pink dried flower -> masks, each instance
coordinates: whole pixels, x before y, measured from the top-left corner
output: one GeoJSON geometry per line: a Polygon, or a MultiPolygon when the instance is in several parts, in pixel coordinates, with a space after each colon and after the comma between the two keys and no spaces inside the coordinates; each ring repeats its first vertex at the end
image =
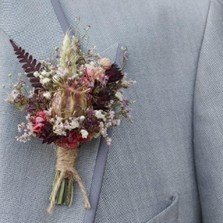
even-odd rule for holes
{"type": "Polygon", "coordinates": [[[47,121],[46,113],[45,111],[41,111],[37,113],[35,117],[32,118],[33,129],[33,133],[34,132],[38,134],[40,134],[41,133],[44,126],[47,121]]]}
{"type": "Polygon", "coordinates": [[[36,133],[40,133],[41,132],[43,127],[44,127],[44,124],[40,122],[41,123],[37,123],[33,125],[33,131],[36,133]]]}
{"type": "Polygon", "coordinates": [[[99,67],[95,67],[91,65],[87,65],[86,67],[87,74],[90,78],[94,80],[103,81],[105,76],[105,70],[103,68],[99,67]]]}

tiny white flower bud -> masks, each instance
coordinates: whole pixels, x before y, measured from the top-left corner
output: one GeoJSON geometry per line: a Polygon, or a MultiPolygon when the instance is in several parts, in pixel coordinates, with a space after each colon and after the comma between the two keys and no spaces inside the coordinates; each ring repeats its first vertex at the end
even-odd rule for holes
{"type": "Polygon", "coordinates": [[[95,113],[96,118],[99,119],[103,119],[101,120],[106,121],[105,115],[101,113],[103,112],[100,110],[96,110],[95,113]]]}
{"type": "Polygon", "coordinates": [[[85,130],[83,129],[79,132],[81,132],[82,138],[87,138],[87,137],[89,133],[85,130]]]}
{"type": "Polygon", "coordinates": [[[85,119],[85,116],[80,116],[79,120],[82,121],[86,120],[85,119]]]}
{"type": "Polygon", "coordinates": [[[50,79],[48,78],[44,78],[39,81],[43,84],[46,84],[50,82],[50,79]]]}
{"type": "Polygon", "coordinates": [[[36,77],[39,77],[39,72],[36,71],[32,74],[36,77]]]}
{"type": "Polygon", "coordinates": [[[115,97],[116,95],[116,99],[117,98],[121,101],[123,101],[123,94],[120,92],[116,92],[115,97]]]}
{"type": "Polygon", "coordinates": [[[51,97],[51,93],[49,92],[44,92],[43,95],[46,99],[50,99],[51,97]]]}

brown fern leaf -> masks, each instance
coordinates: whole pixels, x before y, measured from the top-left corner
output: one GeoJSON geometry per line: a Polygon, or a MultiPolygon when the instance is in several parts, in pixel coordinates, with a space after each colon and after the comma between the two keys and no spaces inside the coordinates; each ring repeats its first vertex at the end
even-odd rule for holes
{"type": "Polygon", "coordinates": [[[10,41],[10,42],[18,59],[21,64],[23,64],[22,67],[26,73],[31,83],[31,84],[35,89],[35,93],[36,93],[40,92],[38,91],[44,88],[40,82],[39,78],[37,78],[32,74],[36,71],[39,71],[41,68],[41,63],[38,63],[36,59],[33,59],[32,55],[29,55],[25,50],[18,46],[17,45],[11,38],[10,41]]]}

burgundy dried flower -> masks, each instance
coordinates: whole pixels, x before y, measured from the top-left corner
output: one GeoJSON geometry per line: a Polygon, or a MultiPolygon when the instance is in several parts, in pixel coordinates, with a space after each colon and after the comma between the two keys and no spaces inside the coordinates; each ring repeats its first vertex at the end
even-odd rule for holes
{"type": "Polygon", "coordinates": [[[107,107],[111,98],[111,95],[108,89],[102,89],[100,92],[94,95],[93,95],[92,99],[93,103],[93,108],[97,110],[102,109],[102,110],[106,110],[107,107]]]}
{"type": "Polygon", "coordinates": [[[111,98],[111,91],[108,86],[102,86],[102,85],[99,81],[95,81],[94,87],[91,93],[92,99],[93,108],[97,110],[102,109],[102,110],[106,110],[108,104],[111,98]]]}
{"type": "Polygon", "coordinates": [[[84,125],[83,123],[85,129],[90,133],[95,133],[99,132],[100,129],[99,125],[99,121],[95,116],[95,111],[93,109],[89,109],[86,114],[86,117],[84,121],[84,125]]]}
{"type": "Polygon", "coordinates": [[[28,98],[28,104],[26,108],[26,111],[31,114],[34,114],[39,111],[46,110],[47,110],[48,102],[48,100],[41,94],[33,94],[32,97],[28,98]]]}
{"type": "Polygon", "coordinates": [[[119,65],[113,64],[112,64],[111,68],[105,71],[105,74],[108,78],[108,82],[114,82],[118,81],[122,79],[124,75],[122,74],[121,69],[117,66],[119,65]]]}
{"type": "Polygon", "coordinates": [[[41,142],[49,144],[57,140],[60,136],[54,134],[53,131],[53,127],[51,123],[47,122],[43,125],[45,126],[43,127],[41,132],[38,136],[38,137],[43,139],[43,141],[41,142]]]}

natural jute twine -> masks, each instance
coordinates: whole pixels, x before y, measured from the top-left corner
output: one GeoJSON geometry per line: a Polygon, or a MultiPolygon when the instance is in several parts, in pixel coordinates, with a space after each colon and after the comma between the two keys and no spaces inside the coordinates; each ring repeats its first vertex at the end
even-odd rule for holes
{"type": "Polygon", "coordinates": [[[76,164],[78,153],[78,149],[68,149],[57,146],[57,154],[56,171],[60,171],[60,175],[55,184],[51,195],[51,200],[48,209],[47,208],[48,213],[52,213],[53,210],[55,206],[55,202],[56,196],[62,182],[65,178],[69,178],[77,182],[79,186],[82,193],[85,205],[85,208],[91,208],[91,206],[88,198],[86,189],[80,176],[77,170],[76,169],[76,164]]]}

